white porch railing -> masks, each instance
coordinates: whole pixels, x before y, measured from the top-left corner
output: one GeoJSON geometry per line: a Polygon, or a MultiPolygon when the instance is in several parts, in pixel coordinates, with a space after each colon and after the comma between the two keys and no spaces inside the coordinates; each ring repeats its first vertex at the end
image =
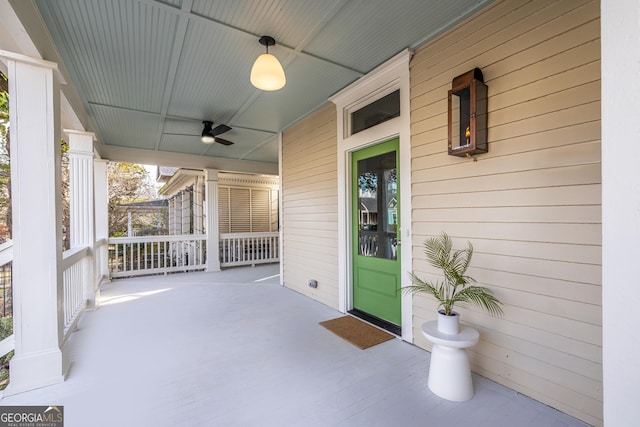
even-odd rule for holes
{"type": "Polygon", "coordinates": [[[104,238],[97,241],[95,245],[95,258],[96,262],[95,267],[95,277],[96,283],[100,284],[104,280],[108,280],[110,272],[109,271],[108,257],[109,247],[109,243],[107,238],[104,238]]]}
{"type": "Polygon", "coordinates": [[[263,232],[259,233],[229,233],[220,235],[220,263],[221,267],[230,266],[251,265],[265,263],[274,263],[279,262],[279,246],[278,242],[279,236],[279,232],[263,232]]]}
{"type": "Polygon", "coordinates": [[[92,254],[89,247],[78,247],[67,250],[63,254],[63,297],[64,303],[63,307],[64,313],[64,332],[65,340],[73,328],[83,310],[85,309],[87,300],[84,294],[84,284],[86,280],[92,280],[88,276],[90,258],[92,254]]]}
{"type": "MultiPolygon", "coordinates": [[[[79,247],[64,252],[62,264],[63,270],[63,308],[64,330],[64,340],[66,340],[73,329],[80,315],[86,306],[86,298],[84,294],[84,282],[89,279],[87,274],[88,270],[88,266],[91,261],[92,254],[89,247],[79,247]]],[[[13,243],[10,241],[0,245],[0,269],[13,261],[13,243]]],[[[0,357],[4,356],[15,349],[15,343],[14,334],[0,341],[0,357]]],[[[3,308],[8,303],[7,298],[7,293],[5,288],[13,286],[13,281],[11,277],[9,284],[3,282],[3,308]]]]}
{"type": "Polygon", "coordinates": [[[206,235],[176,235],[172,236],[154,236],[109,238],[109,269],[113,278],[122,277],[197,270],[205,269],[206,247],[206,235]]]}
{"type": "MultiPolygon", "coordinates": [[[[163,236],[121,237],[108,239],[109,249],[108,264],[110,276],[114,278],[199,270],[204,270],[206,266],[206,235],[173,235],[163,236]]],[[[237,233],[221,234],[219,240],[219,249],[220,263],[221,267],[237,266],[279,262],[278,232],[263,232],[259,233],[237,233]]],[[[100,268],[97,264],[96,269],[100,268]]]]}

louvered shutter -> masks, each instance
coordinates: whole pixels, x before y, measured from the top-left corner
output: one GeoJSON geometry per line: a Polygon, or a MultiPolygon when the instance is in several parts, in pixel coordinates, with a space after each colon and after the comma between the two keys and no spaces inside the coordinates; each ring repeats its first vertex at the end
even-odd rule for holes
{"type": "Polygon", "coordinates": [[[227,187],[219,187],[218,192],[219,195],[218,206],[219,233],[230,233],[230,189],[227,187]]]}
{"type": "Polygon", "coordinates": [[[270,191],[267,189],[251,189],[251,206],[252,232],[266,232],[270,231],[270,191]]]}
{"type": "Polygon", "coordinates": [[[230,233],[242,233],[251,232],[251,193],[250,189],[238,188],[230,188],[230,201],[231,205],[230,214],[230,233]]]}

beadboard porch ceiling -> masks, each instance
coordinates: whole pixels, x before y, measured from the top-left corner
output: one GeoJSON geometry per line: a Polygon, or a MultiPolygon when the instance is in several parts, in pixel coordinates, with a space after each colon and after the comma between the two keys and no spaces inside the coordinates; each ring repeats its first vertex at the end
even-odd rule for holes
{"type": "Polygon", "coordinates": [[[96,132],[97,148],[106,156],[138,161],[142,158],[170,159],[171,155],[150,155],[161,153],[187,157],[228,159],[232,171],[242,160],[278,164],[277,133],[326,102],[330,96],[406,48],[417,48],[489,4],[493,0],[324,0],[265,0],[259,1],[211,0],[10,0],[16,14],[45,59],[60,63],[60,70],[67,82],[62,91],[74,112],[73,127],[96,132]],[[274,37],[277,45],[269,49],[284,66],[288,82],[283,90],[263,93],[249,83],[250,70],[255,58],[265,50],[257,41],[262,34],[274,37]],[[234,128],[222,137],[235,143],[231,146],[201,144],[202,120],[226,124],[234,128]]]}

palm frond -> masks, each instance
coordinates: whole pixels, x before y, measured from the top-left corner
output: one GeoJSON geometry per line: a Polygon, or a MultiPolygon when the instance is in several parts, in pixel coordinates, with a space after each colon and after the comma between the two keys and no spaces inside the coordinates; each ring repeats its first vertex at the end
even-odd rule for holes
{"type": "Polygon", "coordinates": [[[414,274],[412,272],[410,275],[413,285],[400,288],[404,294],[425,293],[431,294],[439,303],[438,307],[446,305],[447,300],[447,296],[445,292],[446,288],[445,283],[439,282],[432,283],[424,281],[414,274]]]}
{"type": "Polygon", "coordinates": [[[492,315],[502,315],[503,311],[501,306],[501,302],[486,288],[478,286],[468,286],[457,293],[454,297],[454,302],[459,302],[472,303],[479,306],[484,309],[492,315]]]}
{"type": "Polygon", "coordinates": [[[442,235],[428,239],[424,243],[424,253],[429,263],[434,267],[442,269],[448,269],[449,260],[449,256],[452,249],[452,242],[448,235],[443,233],[442,235]]]}

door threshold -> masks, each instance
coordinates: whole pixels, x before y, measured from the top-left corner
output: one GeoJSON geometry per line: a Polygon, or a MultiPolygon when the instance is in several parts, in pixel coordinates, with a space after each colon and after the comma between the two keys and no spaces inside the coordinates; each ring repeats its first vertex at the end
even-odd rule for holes
{"type": "Polygon", "coordinates": [[[354,308],[354,309],[348,311],[348,313],[354,316],[372,324],[381,328],[397,336],[401,336],[401,326],[397,325],[385,320],[369,314],[360,310],[354,308]]]}

